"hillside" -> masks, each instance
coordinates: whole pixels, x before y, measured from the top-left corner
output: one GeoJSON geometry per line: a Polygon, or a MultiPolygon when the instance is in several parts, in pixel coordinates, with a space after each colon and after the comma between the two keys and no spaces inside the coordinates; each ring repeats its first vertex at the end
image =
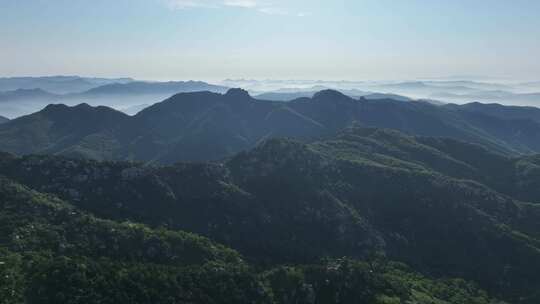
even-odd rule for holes
{"type": "Polygon", "coordinates": [[[53,197],[38,193],[0,177],[0,204],[3,210],[0,214],[2,235],[0,239],[1,281],[0,293],[5,303],[62,303],[85,299],[85,303],[111,303],[120,302],[143,303],[151,299],[156,303],[162,303],[171,297],[200,302],[204,299],[219,301],[223,299],[246,299],[238,303],[245,303],[256,294],[257,283],[239,255],[234,251],[193,234],[162,229],[155,230],[136,223],[119,223],[100,219],[80,211],[69,204],[53,197]],[[221,290],[211,284],[218,279],[223,283],[221,290]],[[217,267],[223,268],[218,273],[211,270],[217,267]],[[184,284],[174,284],[177,279],[184,284]],[[134,284],[141,287],[133,289],[134,284]],[[208,281],[199,280],[200,276],[208,281]]]}
{"type": "Polygon", "coordinates": [[[1,116],[0,117],[0,124],[8,122],[10,120],[8,118],[1,116]]]}
{"type": "Polygon", "coordinates": [[[129,117],[125,114],[106,107],[92,107],[86,104],[82,104],[72,107],[59,104],[51,104],[39,112],[12,120],[0,127],[0,135],[3,139],[0,144],[0,150],[7,151],[16,151],[21,154],[32,153],[37,153],[77,155],[98,158],[103,155],[111,155],[109,150],[114,149],[114,138],[110,140],[107,134],[117,125],[129,117]],[[91,151],[85,150],[84,143],[91,143],[91,151]]]}
{"type": "MultiPolygon", "coordinates": [[[[179,161],[197,161],[218,160],[253,147],[265,139],[273,137],[290,137],[307,142],[327,136],[331,136],[340,130],[355,124],[365,126],[394,129],[413,135],[447,137],[480,144],[499,153],[507,155],[531,154],[540,151],[540,123],[528,108],[498,106],[503,110],[495,110],[492,105],[437,106],[424,102],[406,102],[387,99],[368,100],[363,98],[355,99],[331,90],[318,92],[311,98],[300,98],[286,103],[257,100],[241,89],[232,89],[224,94],[204,92],[180,93],[147,108],[128,118],[116,113],[117,118],[109,120],[106,116],[113,111],[94,110],[96,121],[104,120],[108,121],[105,127],[98,127],[87,132],[70,134],[69,141],[52,133],[52,129],[37,127],[43,111],[0,125],[0,150],[17,154],[38,153],[66,154],[73,153],[96,159],[123,160],[134,160],[152,163],[173,163],[179,161]],[[27,138],[39,138],[38,143],[28,142],[27,138]],[[513,115],[500,114],[509,112],[513,115]]],[[[64,120],[70,120],[59,107],[45,109],[64,120]]],[[[76,120],[72,120],[74,130],[82,128],[76,120]]]]}
{"type": "Polygon", "coordinates": [[[490,152],[479,146],[442,138],[411,137],[395,131],[374,129],[353,128],[342,132],[339,136],[305,145],[296,141],[275,139],[265,141],[254,149],[239,154],[224,163],[178,164],[173,166],[151,168],[129,163],[102,163],[86,160],[70,160],[59,157],[37,156],[20,158],[4,155],[0,164],[0,173],[37,190],[53,193],[81,208],[98,216],[118,221],[128,220],[147,224],[153,227],[163,226],[197,233],[236,249],[253,263],[265,265],[288,264],[313,264],[325,257],[334,258],[346,256],[356,259],[366,259],[379,253],[393,260],[404,262],[426,275],[437,277],[457,277],[476,282],[493,296],[505,299],[513,303],[537,303],[540,283],[537,274],[540,268],[540,206],[530,202],[539,202],[540,198],[535,186],[538,159],[534,157],[510,158],[490,152]]]}
{"type": "Polygon", "coordinates": [[[308,265],[271,266],[259,271],[247,264],[237,252],[195,234],[161,228],[156,230],[133,222],[118,222],[97,218],[53,196],[40,193],[0,176],[0,231],[0,295],[4,303],[79,303],[83,298],[85,303],[166,303],[171,301],[185,303],[284,303],[302,302],[347,303],[358,300],[383,304],[403,300],[418,303],[468,303],[489,304],[491,300],[486,293],[471,283],[458,279],[431,279],[415,272],[405,265],[377,258],[367,262],[348,259],[331,259],[308,265]]]}
{"type": "Polygon", "coordinates": [[[460,105],[452,105],[450,104],[445,107],[458,111],[476,113],[492,116],[503,119],[512,119],[533,120],[539,122],[540,120],[540,109],[536,107],[512,106],[506,106],[498,104],[484,104],[476,102],[460,105]]]}

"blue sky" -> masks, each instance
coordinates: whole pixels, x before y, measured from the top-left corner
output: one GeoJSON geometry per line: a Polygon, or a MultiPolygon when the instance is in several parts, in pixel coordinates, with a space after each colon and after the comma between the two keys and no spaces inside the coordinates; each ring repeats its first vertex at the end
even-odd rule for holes
{"type": "Polygon", "coordinates": [[[284,78],[307,79],[408,79],[457,75],[471,75],[523,79],[538,79],[540,75],[540,1],[533,0],[315,0],[37,0],[0,0],[0,76],[71,74],[99,76],[130,76],[143,79],[193,79],[214,80],[228,78],[284,78]]]}

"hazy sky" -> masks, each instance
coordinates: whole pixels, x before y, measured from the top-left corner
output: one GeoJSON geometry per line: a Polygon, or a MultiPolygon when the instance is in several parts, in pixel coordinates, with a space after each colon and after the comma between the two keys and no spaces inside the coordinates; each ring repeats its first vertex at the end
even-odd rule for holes
{"type": "Polygon", "coordinates": [[[0,76],[70,74],[102,76],[130,76],[143,79],[196,79],[213,80],[230,78],[379,79],[404,79],[457,75],[470,75],[540,79],[540,0],[245,0],[0,0],[0,76]]]}

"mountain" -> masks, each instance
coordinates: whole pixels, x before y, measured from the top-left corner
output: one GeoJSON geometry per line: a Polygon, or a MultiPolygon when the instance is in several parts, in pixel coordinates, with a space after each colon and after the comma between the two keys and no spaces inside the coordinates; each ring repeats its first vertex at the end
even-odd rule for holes
{"type": "Polygon", "coordinates": [[[0,117],[0,124],[8,122],[10,120],[8,118],[1,116],[0,117]]]}
{"type": "MultiPolygon", "coordinates": [[[[257,98],[271,100],[291,100],[295,97],[312,97],[312,93],[326,89],[333,89],[355,98],[374,92],[385,94],[403,96],[416,100],[437,100],[443,102],[468,103],[476,101],[491,103],[495,102],[507,105],[526,106],[538,106],[540,101],[538,95],[540,88],[536,83],[509,83],[460,80],[423,80],[394,82],[390,81],[338,81],[304,80],[227,80],[222,83],[230,87],[242,87],[255,94],[257,98]],[[261,96],[259,92],[266,92],[270,94],[261,96]]],[[[399,97],[385,96],[390,99],[402,99],[399,97]]]]}
{"type": "MultiPolygon", "coordinates": [[[[253,146],[262,139],[271,136],[288,136],[303,139],[310,139],[331,134],[354,123],[359,123],[364,125],[397,129],[413,134],[432,136],[447,136],[484,144],[505,153],[528,153],[539,149],[537,138],[540,127],[537,123],[526,120],[504,120],[500,118],[492,118],[499,123],[486,124],[484,120],[469,116],[452,109],[442,108],[422,103],[405,103],[392,100],[356,100],[335,91],[321,91],[311,99],[305,98],[294,100],[286,104],[259,101],[244,94],[235,104],[229,95],[198,93],[177,95],[162,103],[157,104],[139,113],[134,120],[134,125],[129,127],[131,131],[135,130],[137,125],[142,125],[142,131],[133,134],[138,140],[147,144],[144,138],[153,138],[160,139],[161,147],[152,148],[156,150],[169,150],[163,143],[176,144],[179,148],[173,150],[174,155],[161,158],[161,161],[214,159],[226,156],[253,146]],[[203,155],[199,151],[214,151],[215,155],[203,155]],[[153,134],[140,134],[151,128],[153,134]],[[202,145],[211,145],[212,149],[205,149],[202,145]],[[186,137],[195,137],[189,141],[186,137]],[[521,135],[515,136],[518,131],[521,135]]],[[[132,147],[131,152],[140,150],[132,147]]],[[[135,159],[149,159],[143,156],[135,159]]]]}
{"type": "Polygon", "coordinates": [[[388,99],[400,101],[412,101],[412,99],[407,97],[395,94],[375,93],[369,93],[371,94],[361,95],[364,99],[371,100],[379,100],[384,99],[388,100],[388,99]]]}
{"type": "Polygon", "coordinates": [[[130,117],[104,107],[95,108],[84,106],[87,112],[92,112],[95,127],[90,127],[90,121],[83,118],[79,121],[71,118],[71,112],[80,113],[79,107],[53,106],[45,109],[45,117],[53,116],[60,121],[69,121],[68,136],[54,128],[41,125],[50,125],[49,118],[44,119],[43,111],[0,125],[0,150],[17,154],[37,153],[72,154],[98,159],[135,160],[151,163],[173,163],[179,161],[196,161],[217,160],[251,148],[266,138],[277,137],[290,137],[309,142],[315,139],[331,136],[342,129],[356,124],[360,125],[393,129],[416,135],[449,137],[469,142],[477,143],[506,155],[528,154],[540,151],[540,122],[531,118],[529,108],[511,108],[503,111],[513,111],[513,116],[497,114],[490,106],[477,105],[477,111],[472,111],[470,106],[437,106],[424,102],[405,102],[387,99],[369,100],[364,98],[354,99],[334,90],[327,90],[316,93],[312,98],[300,98],[286,103],[257,100],[241,89],[231,89],[225,94],[206,92],[180,93],[147,108],[130,117]],[[71,132],[79,129],[80,124],[85,132],[71,132]],[[96,125],[103,120],[108,123],[96,125]]]}
{"type": "Polygon", "coordinates": [[[89,89],[107,84],[116,83],[127,83],[133,81],[131,78],[114,78],[110,79],[106,78],[91,78],[75,76],[48,76],[46,77],[16,77],[0,78],[0,91],[9,91],[21,89],[40,89],[57,94],[64,94],[81,92],[89,89]]]}
{"type": "Polygon", "coordinates": [[[497,83],[481,82],[477,81],[465,80],[441,80],[437,81],[425,81],[425,83],[429,85],[450,88],[454,87],[468,88],[468,92],[470,89],[479,90],[483,90],[487,91],[494,90],[513,90],[514,87],[512,85],[497,83]]]}
{"type": "Polygon", "coordinates": [[[186,93],[178,94],[160,103],[147,108],[135,115],[129,123],[119,127],[118,136],[123,139],[124,148],[120,153],[120,158],[128,158],[156,162],[174,162],[180,159],[201,161],[211,159],[218,159],[252,147],[263,138],[270,136],[292,136],[300,138],[306,138],[320,134],[324,127],[306,117],[287,108],[280,107],[279,103],[263,102],[253,99],[247,92],[240,89],[231,89],[225,94],[206,92],[186,93]]]}
{"type": "Polygon", "coordinates": [[[445,92],[457,94],[464,94],[485,91],[494,91],[498,90],[502,91],[506,90],[511,91],[515,88],[509,85],[494,83],[479,82],[464,80],[457,80],[455,81],[413,81],[393,83],[379,84],[378,87],[399,91],[424,92],[434,93],[435,92],[445,92]]]}
{"type": "Polygon", "coordinates": [[[292,109],[320,123],[331,130],[338,130],[354,122],[369,126],[397,129],[412,134],[431,136],[445,136],[482,144],[504,153],[528,153],[539,150],[537,142],[539,134],[539,126],[537,122],[526,120],[507,120],[487,115],[478,117],[463,114],[448,108],[444,108],[426,103],[407,103],[390,100],[355,100],[334,91],[322,91],[311,99],[303,99],[287,105],[292,109]]]}
{"type": "Polygon", "coordinates": [[[40,89],[16,89],[18,90],[10,91],[0,92],[0,113],[6,116],[13,118],[19,117],[39,110],[49,104],[63,101],[63,95],[54,94],[40,89]]]}
{"type": "Polygon", "coordinates": [[[320,302],[333,304],[357,301],[372,303],[390,303],[402,300],[418,303],[473,303],[483,304],[494,303],[485,291],[461,279],[436,279],[424,276],[403,264],[379,259],[360,261],[347,258],[329,259],[311,265],[274,265],[262,268],[261,264],[249,265],[236,251],[193,233],[162,228],[157,229],[135,222],[118,222],[99,218],[80,209],[69,202],[41,193],[2,177],[0,181],[1,230],[0,247],[0,295],[5,303],[76,303],[83,299],[87,303],[272,303],[278,304],[320,302]]]}
{"type": "Polygon", "coordinates": [[[0,294],[6,303],[66,303],[84,298],[86,302],[114,302],[145,303],[150,300],[154,303],[164,303],[172,299],[199,303],[223,301],[241,303],[261,302],[269,296],[262,289],[262,284],[249,269],[237,252],[197,235],[185,232],[151,228],[137,223],[117,222],[101,219],[78,209],[69,203],[48,195],[39,193],[4,178],[0,178],[1,234],[0,240],[1,282],[0,294]]]}
{"type": "MultiPolygon", "coordinates": [[[[281,88],[277,90],[269,91],[261,94],[255,95],[255,98],[262,100],[283,101],[289,101],[300,98],[304,97],[308,97],[310,98],[318,92],[323,90],[327,90],[332,88],[322,85],[315,85],[305,88],[281,88]]],[[[346,95],[353,97],[358,97],[368,95],[372,93],[366,92],[355,89],[335,89],[346,95]]]]}
{"type": "Polygon", "coordinates": [[[23,154],[36,152],[43,153],[60,153],[74,156],[80,154],[95,158],[99,155],[107,155],[115,146],[115,139],[108,135],[116,125],[126,120],[129,116],[115,110],[105,107],[92,107],[86,104],[81,104],[73,107],[69,107],[61,104],[51,104],[39,112],[12,120],[1,126],[0,137],[6,139],[0,144],[5,151],[19,151],[23,154]],[[91,152],[85,148],[86,144],[91,145],[91,152]]]}
{"type": "Polygon", "coordinates": [[[24,100],[30,100],[51,101],[61,96],[54,94],[45,91],[41,89],[18,89],[13,91],[0,92],[0,103],[5,102],[17,101],[24,100]]]}
{"type": "MultiPolygon", "coordinates": [[[[259,94],[254,97],[261,100],[284,101],[290,101],[301,98],[306,97],[310,98],[314,96],[318,91],[305,91],[300,91],[286,92],[278,91],[270,92],[259,94]]],[[[407,97],[394,94],[374,93],[365,92],[354,90],[338,90],[344,94],[353,97],[362,97],[365,99],[370,100],[389,99],[401,101],[411,101],[413,100],[407,97]]]]}
{"type": "MultiPolygon", "coordinates": [[[[220,86],[213,85],[203,82],[192,81],[182,82],[148,82],[129,80],[121,80],[117,83],[111,80],[91,79],[92,86],[87,90],[62,94],[54,94],[41,89],[18,89],[14,91],[0,92],[0,113],[10,117],[17,117],[29,114],[38,111],[50,103],[62,103],[72,106],[82,103],[86,103],[92,105],[103,105],[117,109],[131,115],[135,114],[142,109],[141,105],[149,105],[163,100],[175,94],[182,92],[204,91],[225,92],[227,88],[220,86]]],[[[91,81],[86,78],[85,81],[91,81]]]]}
{"type": "MultiPolygon", "coordinates": [[[[151,167],[125,162],[100,162],[51,156],[35,156],[17,157],[5,154],[0,157],[0,173],[14,182],[35,190],[53,194],[85,213],[114,222],[135,222],[154,227],[166,227],[171,231],[189,231],[236,250],[257,268],[271,268],[262,275],[274,295],[289,292],[288,271],[299,274],[299,284],[315,280],[314,273],[334,286],[343,280],[357,283],[348,286],[372,286],[373,280],[368,275],[364,284],[359,284],[356,275],[371,273],[382,276],[378,280],[399,280],[406,298],[420,296],[410,290],[412,285],[431,296],[444,295],[446,303],[471,303],[471,293],[477,294],[479,303],[489,303],[469,283],[454,281],[453,290],[441,283],[439,292],[406,282],[418,276],[404,273],[389,275],[398,269],[390,260],[405,263],[428,278],[463,278],[485,289],[489,295],[513,303],[537,303],[540,298],[538,272],[540,268],[540,194],[537,190],[539,157],[509,157],[491,152],[481,146],[445,138],[417,137],[390,130],[354,127],[328,138],[307,144],[288,139],[269,139],[222,162],[206,163],[180,163],[173,166],[151,167]],[[465,298],[452,300],[453,295],[463,292],[465,298]],[[348,269],[345,273],[331,269],[348,269]],[[284,264],[291,268],[280,268],[284,264]]],[[[65,218],[43,211],[59,223],[65,223],[65,218]]],[[[315,284],[311,287],[320,299],[320,285],[315,284]]],[[[389,285],[390,298],[395,296],[396,285],[389,285]]],[[[24,212],[39,212],[40,208],[21,208],[24,212]]],[[[440,303],[434,300],[415,300],[419,303],[440,303]]],[[[1,209],[16,213],[16,208],[9,206],[1,209]]],[[[25,203],[29,201],[22,195],[13,195],[25,203]]],[[[369,287],[374,293],[387,288],[369,287]]],[[[43,216],[30,215],[33,220],[43,216]]],[[[16,221],[12,227],[22,227],[16,221]]],[[[250,279],[257,283],[258,275],[250,279]]],[[[233,277],[226,282],[237,282],[233,277]]],[[[104,249],[103,254],[113,254],[104,249]]],[[[25,236],[22,240],[34,240],[25,236]]]]}
{"type": "Polygon", "coordinates": [[[444,99],[450,101],[455,101],[460,102],[466,100],[470,101],[493,102],[497,102],[504,103],[507,105],[532,106],[536,107],[540,106],[540,93],[536,92],[532,93],[515,93],[504,91],[496,90],[498,91],[486,91],[476,92],[468,94],[458,94],[454,93],[442,92],[432,94],[433,97],[438,98],[444,99]]]}
{"type": "Polygon", "coordinates": [[[507,106],[499,104],[491,103],[493,104],[487,104],[476,102],[460,105],[456,105],[448,104],[447,107],[457,111],[476,113],[483,114],[496,117],[502,119],[525,120],[531,120],[535,121],[540,122],[540,109],[536,107],[512,106],[507,106]]]}
{"type": "Polygon", "coordinates": [[[256,95],[255,94],[255,98],[262,100],[281,101],[289,101],[300,98],[305,97],[311,98],[316,92],[314,91],[302,91],[300,92],[269,92],[256,95]]]}
{"type": "Polygon", "coordinates": [[[527,106],[536,106],[540,105],[540,93],[534,91],[532,86],[528,87],[520,84],[515,85],[492,83],[486,83],[470,81],[415,81],[413,82],[387,83],[371,85],[368,89],[377,91],[388,92],[410,96],[419,99],[433,99],[442,100],[446,102],[469,103],[473,101],[493,103],[493,102],[502,103],[506,105],[527,106]]]}
{"type": "Polygon", "coordinates": [[[123,83],[117,83],[109,84],[94,88],[82,93],[82,95],[86,97],[104,95],[143,95],[164,94],[169,96],[177,93],[184,92],[209,91],[221,93],[226,92],[227,88],[222,86],[213,85],[199,81],[189,81],[185,82],[181,81],[177,82],[151,82],[133,81],[135,82],[123,83]]]}

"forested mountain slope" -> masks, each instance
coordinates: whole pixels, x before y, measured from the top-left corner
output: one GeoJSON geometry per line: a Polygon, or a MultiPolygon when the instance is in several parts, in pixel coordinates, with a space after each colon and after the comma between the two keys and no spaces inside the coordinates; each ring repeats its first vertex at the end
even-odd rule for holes
{"type": "Polygon", "coordinates": [[[260,270],[246,263],[237,252],[195,234],[161,228],[155,229],[132,222],[118,222],[97,218],[56,197],[37,192],[0,176],[0,231],[0,294],[2,303],[269,303],[350,303],[358,301],[384,304],[399,301],[412,301],[416,303],[492,303],[488,295],[473,284],[459,279],[430,279],[419,274],[404,265],[375,258],[367,262],[344,259],[326,259],[315,264],[287,266],[272,265],[260,270]]]}
{"type": "Polygon", "coordinates": [[[412,137],[396,131],[360,128],[353,128],[341,132],[338,136],[306,144],[294,140],[270,139],[221,163],[182,163],[165,167],[150,167],[132,163],[66,159],[61,157],[43,156],[18,157],[3,155],[0,162],[0,174],[39,191],[51,193],[96,216],[117,221],[134,221],[157,227],[194,232],[236,249],[255,265],[300,264],[316,264],[322,258],[336,258],[346,256],[356,259],[365,259],[382,254],[390,259],[406,263],[426,275],[437,277],[457,277],[476,282],[493,296],[505,299],[513,303],[536,303],[539,299],[540,239],[540,198],[536,190],[538,161],[536,157],[511,158],[490,152],[479,146],[442,138],[412,137]]]}

